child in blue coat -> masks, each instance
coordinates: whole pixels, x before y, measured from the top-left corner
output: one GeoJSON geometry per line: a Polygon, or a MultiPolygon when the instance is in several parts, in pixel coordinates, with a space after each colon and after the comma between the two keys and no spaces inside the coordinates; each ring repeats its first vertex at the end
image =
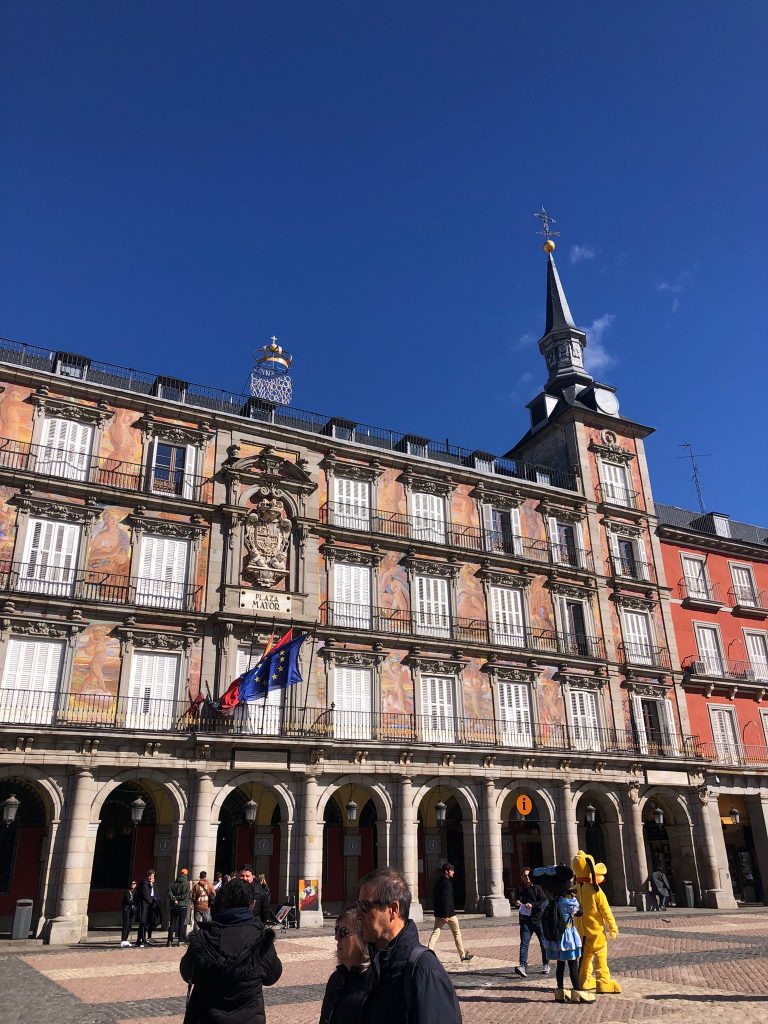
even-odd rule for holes
{"type": "Polygon", "coordinates": [[[545,868],[536,868],[532,875],[550,897],[550,902],[543,914],[542,923],[546,951],[548,958],[557,962],[555,999],[559,1002],[594,1002],[594,994],[578,991],[578,973],[582,944],[573,920],[580,912],[580,907],[575,895],[573,870],[563,864],[545,868]],[[569,970],[572,990],[563,988],[566,963],[569,970]]]}

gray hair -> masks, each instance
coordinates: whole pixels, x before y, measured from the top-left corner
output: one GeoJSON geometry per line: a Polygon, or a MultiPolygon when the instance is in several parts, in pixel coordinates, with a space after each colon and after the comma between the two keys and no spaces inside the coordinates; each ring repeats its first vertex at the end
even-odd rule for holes
{"type": "Polygon", "coordinates": [[[359,886],[369,886],[373,888],[373,899],[384,904],[390,904],[396,900],[399,905],[399,917],[408,922],[412,897],[411,892],[403,876],[390,867],[383,867],[374,870],[365,875],[359,882],[359,886]]]}
{"type": "Polygon", "coordinates": [[[343,923],[344,927],[348,927],[351,935],[353,936],[362,956],[362,966],[367,967],[370,961],[368,945],[363,935],[362,922],[358,919],[356,905],[353,904],[343,909],[336,919],[336,928],[343,923]]]}

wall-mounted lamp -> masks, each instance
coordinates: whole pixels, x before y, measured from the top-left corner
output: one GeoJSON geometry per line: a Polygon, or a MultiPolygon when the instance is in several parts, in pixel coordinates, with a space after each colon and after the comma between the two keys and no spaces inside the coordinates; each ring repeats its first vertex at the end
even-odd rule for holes
{"type": "Polygon", "coordinates": [[[146,803],[140,795],[130,804],[131,812],[131,818],[134,828],[138,827],[142,820],[146,807],[146,803]]]}
{"type": "Polygon", "coordinates": [[[10,827],[15,820],[20,804],[20,802],[13,793],[7,799],[0,804],[2,808],[2,819],[5,826],[10,827]]]}
{"type": "Polygon", "coordinates": [[[740,811],[735,806],[730,809],[729,815],[730,813],[731,822],[734,826],[738,828],[740,823],[740,811]]]}
{"type": "Polygon", "coordinates": [[[655,824],[660,827],[664,825],[664,814],[663,810],[660,806],[656,805],[653,810],[653,816],[655,824]]]}
{"type": "Polygon", "coordinates": [[[593,805],[589,804],[585,809],[585,823],[587,827],[593,827],[596,822],[596,809],[593,805]]]}

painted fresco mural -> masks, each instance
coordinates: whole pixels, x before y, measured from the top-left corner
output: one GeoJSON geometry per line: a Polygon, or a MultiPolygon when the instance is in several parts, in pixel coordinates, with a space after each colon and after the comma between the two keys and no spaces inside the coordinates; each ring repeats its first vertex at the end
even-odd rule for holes
{"type": "Polygon", "coordinates": [[[384,471],[379,479],[377,487],[377,500],[379,509],[386,512],[395,512],[405,515],[407,511],[407,503],[405,490],[402,484],[397,481],[401,471],[394,468],[389,468],[384,471]]]}
{"type": "Polygon", "coordinates": [[[118,464],[140,465],[142,458],[143,443],[141,431],[134,426],[137,420],[137,414],[134,410],[124,409],[117,409],[111,419],[107,421],[100,449],[100,456],[111,461],[105,468],[118,470],[118,464]]]}
{"type": "Polygon", "coordinates": [[[14,488],[2,487],[0,491],[0,560],[12,560],[16,525],[17,509],[8,503],[10,499],[16,492],[14,488]]]}
{"type": "Polygon", "coordinates": [[[536,687],[539,720],[544,725],[563,725],[565,721],[565,711],[560,683],[553,678],[558,669],[554,666],[544,666],[541,671],[536,687]]]}
{"type": "Polygon", "coordinates": [[[378,589],[378,604],[383,609],[406,612],[410,609],[410,597],[408,579],[406,568],[400,564],[402,557],[401,552],[388,552],[381,561],[379,568],[377,581],[378,589]]]}
{"type": "Polygon", "coordinates": [[[11,383],[5,386],[5,390],[0,393],[0,437],[24,443],[31,442],[33,407],[28,399],[32,393],[32,389],[11,383]]]}
{"type": "Polygon", "coordinates": [[[542,515],[537,511],[538,499],[530,499],[522,503],[519,510],[520,518],[521,530],[523,537],[538,540],[547,540],[547,536],[544,521],[542,515]]]}
{"type": "Polygon", "coordinates": [[[456,581],[456,610],[458,617],[473,620],[480,626],[485,626],[487,620],[485,594],[482,582],[476,575],[477,566],[470,564],[464,564],[461,568],[456,581]]]}
{"type": "Polygon", "coordinates": [[[449,507],[449,519],[458,526],[466,526],[480,530],[480,520],[476,501],[469,494],[474,488],[470,485],[458,485],[450,496],[449,507]]]}
{"type": "Polygon", "coordinates": [[[465,719],[492,719],[494,716],[492,692],[488,674],[481,671],[481,667],[484,662],[476,658],[471,658],[462,671],[463,689],[463,707],[465,719]]]}
{"type": "Polygon", "coordinates": [[[414,714],[414,693],[412,675],[410,669],[402,663],[406,655],[406,651],[391,651],[381,664],[381,704],[382,712],[386,714],[414,714]]]}
{"type": "Polygon", "coordinates": [[[535,575],[528,589],[529,610],[530,618],[530,627],[535,630],[555,630],[555,621],[553,603],[551,594],[545,585],[545,579],[539,575],[535,575]]]}
{"type": "Polygon", "coordinates": [[[117,697],[120,668],[120,645],[118,637],[110,635],[117,623],[111,622],[91,625],[78,636],[71,677],[70,693],[88,698],[95,696],[117,697]]]}
{"type": "Polygon", "coordinates": [[[131,528],[123,521],[132,511],[126,508],[110,507],[104,510],[101,517],[94,522],[86,556],[86,569],[91,572],[104,572],[127,577],[130,572],[131,550],[131,528]]]}

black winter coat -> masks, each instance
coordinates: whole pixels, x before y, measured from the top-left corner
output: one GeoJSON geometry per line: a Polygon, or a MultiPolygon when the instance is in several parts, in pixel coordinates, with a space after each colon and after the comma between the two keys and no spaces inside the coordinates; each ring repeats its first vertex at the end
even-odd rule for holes
{"type": "Polygon", "coordinates": [[[517,887],[514,891],[514,900],[519,900],[521,904],[533,903],[530,919],[533,924],[541,922],[543,910],[548,901],[548,897],[542,888],[539,885],[534,884],[527,886],[523,886],[517,887]]]}
{"type": "Polygon", "coordinates": [[[246,908],[222,911],[211,922],[203,922],[191,938],[189,946],[180,963],[180,972],[183,979],[193,985],[183,1024],[266,1024],[262,985],[273,985],[281,977],[282,965],[275,951],[273,931],[267,930],[246,908]]]}
{"type": "Polygon", "coordinates": [[[154,917],[150,910],[157,899],[157,887],[154,886],[155,897],[152,896],[152,887],[147,879],[145,879],[138,883],[134,898],[137,920],[141,923],[148,923],[154,927],[154,917]]]}
{"type": "Polygon", "coordinates": [[[411,951],[420,943],[416,925],[409,920],[404,928],[385,950],[371,949],[372,964],[368,972],[371,976],[369,990],[363,1006],[362,1024],[457,1024],[461,1024],[461,1015],[450,978],[435,954],[428,950],[423,952],[413,968],[409,962],[411,951]],[[410,987],[410,999],[406,995],[406,986],[410,987]]]}
{"type": "Polygon", "coordinates": [[[320,1014],[320,1024],[360,1024],[363,1006],[371,975],[369,970],[361,967],[351,970],[340,964],[328,980],[320,1014]]]}
{"type": "Polygon", "coordinates": [[[254,916],[258,918],[261,922],[265,924],[269,921],[270,915],[270,896],[269,891],[262,888],[259,883],[254,883],[254,916]]]}
{"type": "Polygon", "coordinates": [[[454,896],[452,881],[448,876],[441,874],[434,888],[434,916],[437,918],[447,918],[455,915],[454,896]]]}

